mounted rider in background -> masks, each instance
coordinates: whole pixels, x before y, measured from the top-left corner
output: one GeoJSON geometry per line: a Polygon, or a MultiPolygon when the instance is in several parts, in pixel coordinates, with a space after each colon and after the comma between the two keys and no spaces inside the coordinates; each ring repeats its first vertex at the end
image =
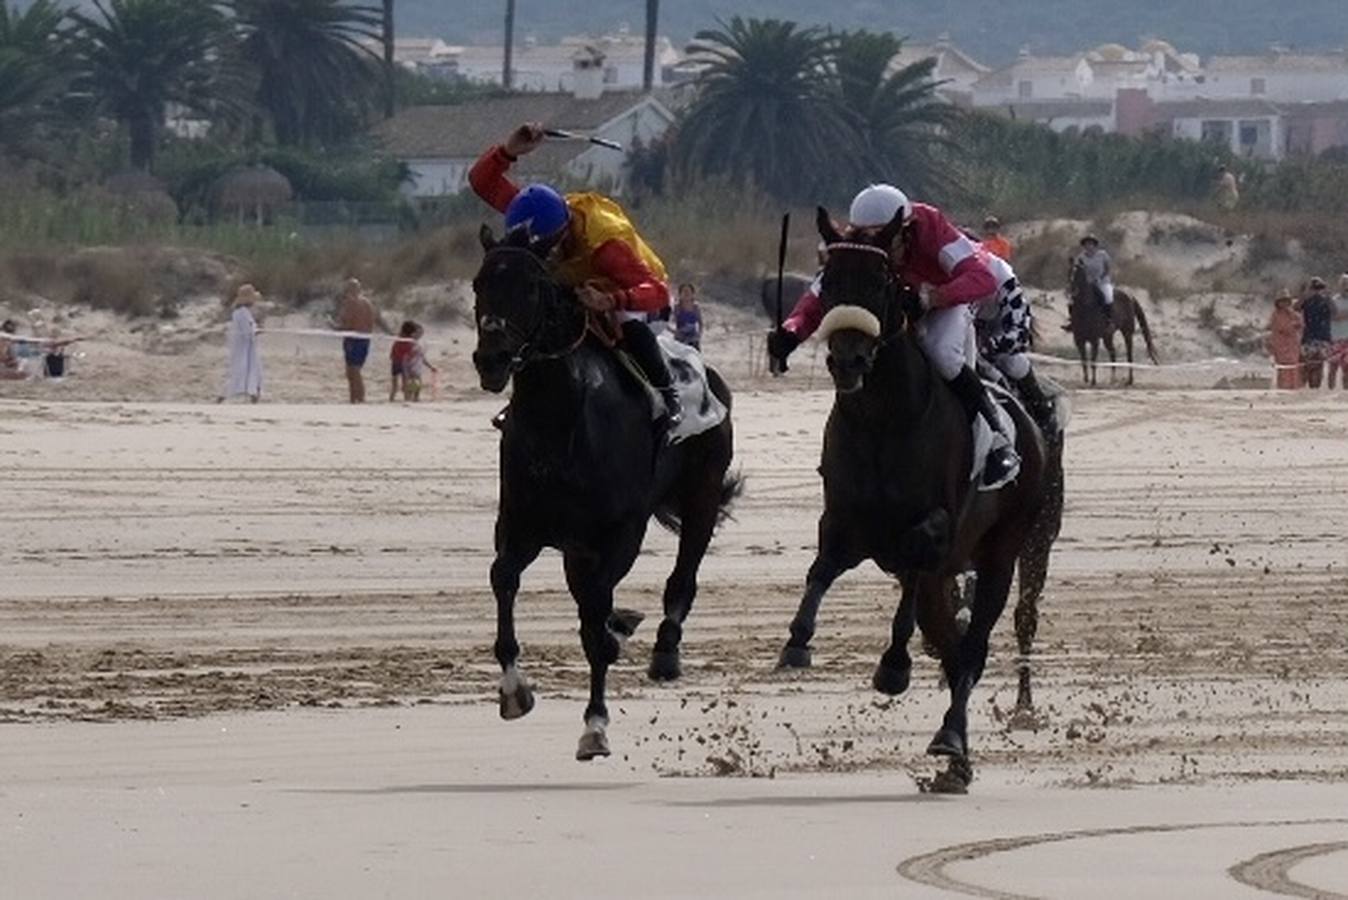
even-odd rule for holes
{"type": "MultiPolygon", "coordinates": [[[[994,432],[994,441],[985,466],[982,487],[990,489],[1008,482],[1020,462],[993,403],[976,373],[968,350],[976,307],[996,305],[995,334],[990,341],[994,361],[1017,384],[1036,418],[1051,421],[1051,405],[1043,394],[1024,355],[1029,335],[1029,307],[1008,264],[985,250],[955,227],[937,207],[911,202],[898,188],[884,184],[867,187],[855,196],[848,214],[852,228],[880,228],[901,216],[904,224],[889,252],[897,276],[920,293],[925,311],[917,331],[921,346],[935,368],[963,404],[971,420],[981,414],[994,432]]],[[[769,334],[768,349],[774,359],[782,361],[819,327],[824,307],[816,289],[804,294],[781,329],[769,334]]]]}
{"type": "MultiPolygon", "coordinates": [[[[1114,296],[1112,257],[1101,246],[1098,237],[1093,234],[1087,234],[1080,241],[1081,252],[1073,261],[1072,265],[1081,267],[1085,274],[1087,282],[1096,300],[1103,308],[1107,317],[1111,313],[1114,296]]],[[[1069,306],[1069,322],[1062,327],[1067,331],[1072,330],[1071,317],[1072,311],[1069,306]]]]}
{"type": "Polygon", "coordinates": [[[620,325],[623,347],[662,398],[665,408],[665,428],[671,432],[682,420],[682,408],[671,374],[648,322],[648,316],[670,306],[666,269],[658,256],[642,238],[623,209],[611,199],[591,191],[563,195],[549,185],[533,184],[521,188],[506,176],[513,163],[542,144],[545,137],[541,124],[525,123],[512,132],[504,143],[487,149],[470,170],[469,183],[480,198],[505,215],[506,230],[524,229],[534,252],[547,261],[555,277],[574,290],[585,307],[600,313],[612,313],[620,325]]]}

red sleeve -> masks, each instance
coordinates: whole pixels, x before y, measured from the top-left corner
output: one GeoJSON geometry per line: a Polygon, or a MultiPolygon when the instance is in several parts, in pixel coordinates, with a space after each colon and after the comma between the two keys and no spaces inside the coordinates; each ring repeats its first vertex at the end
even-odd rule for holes
{"type": "Polygon", "coordinates": [[[479,197],[498,211],[504,213],[510,202],[520,190],[506,175],[513,161],[506,153],[502,146],[498,145],[492,147],[482,155],[472,167],[468,176],[469,184],[479,197]]]}
{"type": "Polygon", "coordinates": [[[993,275],[977,256],[972,256],[961,261],[952,269],[950,281],[934,289],[934,305],[938,307],[949,307],[988,300],[995,295],[999,287],[993,275]]]}
{"type": "Polygon", "coordinates": [[[802,341],[806,340],[818,329],[823,317],[823,308],[819,293],[819,285],[820,279],[817,277],[796,303],[790,315],[783,324],[784,329],[791,332],[802,341]]]}
{"type": "Polygon", "coordinates": [[[617,309],[653,313],[669,305],[670,297],[668,286],[656,276],[627,243],[614,239],[606,242],[594,251],[591,260],[596,274],[614,283],[620,289],[613,295],[617,309]]]}

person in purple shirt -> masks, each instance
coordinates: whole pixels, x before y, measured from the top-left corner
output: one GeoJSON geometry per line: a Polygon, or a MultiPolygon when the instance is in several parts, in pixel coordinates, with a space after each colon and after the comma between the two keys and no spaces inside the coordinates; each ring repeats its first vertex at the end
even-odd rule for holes
{"type": "Polygon", "coordinates": [[[690,283],[682,283],[678,289],[678,303],[675,312],[675,336],[678,341],[700,351],[700,345],[702,334],[702,318],[696,298],[696,287],[690,283]]]}

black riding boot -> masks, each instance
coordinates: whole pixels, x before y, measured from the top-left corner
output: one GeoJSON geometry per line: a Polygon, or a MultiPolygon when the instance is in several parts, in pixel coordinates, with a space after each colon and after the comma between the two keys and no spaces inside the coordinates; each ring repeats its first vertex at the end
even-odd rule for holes
{"type": "Polygon", "coordinates": [[[981,414],[995,434],[1000,436],[1000,441],[994,438],[994,445],[987,457],[980,486],[984,489],[994,489],[1007,483],[1017,470],[1020,459],[1008,436],[1002,428],[996,405],[987,392],[982,382],[971,368],[966,366],[948,383],[965,408],[971,422],[981,414]]]}
{"type": "Polygon", "coordinates": [[[1021,398],[1030,414],[1046,436],[1055,435],[1059,429],[1054,403],[1044,393],[1035,375],[1031,369],[1023,379],[1013,380],[1021,398]]]}
{"type": "Polygon", "coordinates": [[[630,320],[622,323],[623,346],[661,397],[665,407],[664,425],[667,430],[673,432],[682,421],[682,406],[670,372],[654,334],[646,324],[638,320],[630,320]]]}

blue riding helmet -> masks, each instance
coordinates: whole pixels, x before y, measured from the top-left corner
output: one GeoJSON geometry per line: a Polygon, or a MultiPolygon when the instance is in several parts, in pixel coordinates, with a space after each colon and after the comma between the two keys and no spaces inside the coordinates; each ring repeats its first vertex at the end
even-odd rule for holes
{"type": "Polygon", "coordinates": [[[531,243],[547,242],[559,236],[568,223],[570,215],[565,199],[556,189],[544,184],[532,184],[522,188],[510,202],[505,213],[505,224],[508,231],[524,227],[531,243]]]}

